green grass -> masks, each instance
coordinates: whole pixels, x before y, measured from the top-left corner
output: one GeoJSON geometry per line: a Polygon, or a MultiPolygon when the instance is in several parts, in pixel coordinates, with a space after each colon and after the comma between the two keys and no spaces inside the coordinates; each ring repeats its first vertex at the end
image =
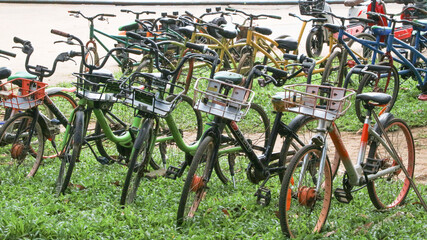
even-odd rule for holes
{"type": "MultiPolygon", "coordinates": [[[[135,203],[124,208],[118,204],[127,168],[119,165],[101,165],[93,157],[88,149],[84,149],[71,180],[72,185],[66,195],[55,197],[54,187],[60,163],[58,159],[47,160],[33,179],[26,179],[19,168],[0,166],[0,239],[109,239],[113,238],[126,239],[271,239],[283,238],[277,216],[279,188],[278,179],[272,179],[268,186],[272,191],[272,199],[269,206],[263,207],[256,204],[256,199],[253,195],[258,187],[248,182],[243,172],[239,174],[236,190],[231,185],[223,186],[214,175],[206,201],[206,205],[198,211],[196,217],[180,228],[175,227],[176,214],[185,176],[176,180],[161,178],[153,180],[143,180],[135,203]]],[[[404,205],[387,211],[378,211],[370,202],[366,189],[353,194],[355,199],[348,205],[333,200],[327,222],[322,233],[307,236],[303,239],[316,239],[328,236],[334,239],[352,238],[363,239],[427,239],[427,215],[421,206],[412,189],[404,205]]],[[[427,122],[427,107],[415,99],[418,92],[411,81],[403,84],[392,113],[398,117],[406,119],[411,126],[425,126],[427,122]]],[[[270,86],[262,89],[256,88],[257,93],[256,102],[261,104],[271,113],[270,97],[279,89],[270,86]]],[[[355,119],[353,109],[337,123],[342,130],[358,130],[362,125],[355,119]]],[[[427,185],[418,185],[422,195],[426,197],[427,185]]],[[[334,183],[334,188],[342,186],[338,178],[334,183]]],[[[288,113],[284,122],[289,122],[293,116],[288,113]]]]}

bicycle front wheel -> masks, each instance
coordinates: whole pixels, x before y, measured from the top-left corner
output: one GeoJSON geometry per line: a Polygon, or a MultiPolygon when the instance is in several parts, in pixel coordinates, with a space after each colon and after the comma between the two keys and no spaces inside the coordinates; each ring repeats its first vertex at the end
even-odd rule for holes
{"type": "Polygon", "coordinates": [[[153,127],[154,123],[154,119],[146,119],[143,124],[141,128],[135,141],[129,164],[127,175],[125,181],[122,192],[120,203],[121,205],[133,203],[137,194],[138,189],[141,180],[146,170],[147,165],[151,157],[150,154],[151,143],[154,136],[153,127]]]}
{"type": "MultiPolygon", "coordinates": [[[[370,92],[375,92],[386,93],[392,96],[392,100],[389,103],[386,108],[386,112],[389,112],[393,107],[398,95],[399,87],[399,75],[397,69],[393,66],[389,72],[385,73],[378,73],[376,77],[369,74],[364,74],[357,91],[357,94],[365,93],[370,92]]],[[[363,107],[360,99],[355,99],[355,108],[356,114],[359,120],[363,123],[365,119],[366,115],[366,111],[363,107]]],[[[380,65],[388,65],[388,63],[380,63],[380,65]]]]}
{"type": "Polygon", "coordinates": [[[215,144],[214,140],[211,136],[207,136],[201,143],[198,148],[192,161],[182,192],[178,210],[177,215],[177,224],[178,226],[182,225],[185,220],[189,218],[193,218],[200,206],[201,202],[205,199],[208,188],[209,190],[208,184],[212,171],[212,167],[215,144]]]}
{"type": "Polygon", "coordinates": [[[279,202],[279,215],[282,232],[289,237],[298,237],[305,236],[312,233],[320,232],[327,218],[329,211],[332,195],[332,176],[329,161],[326,157],[323,172],[321,166],[321,149],[315,145],[307,145],[298,151],[287,168],[282,184],[279,202]],[[319,190],[315,189],[319,186],[319,190]]]}
{"type": "MultiPolygon", "coordinates": [[[[264,109],[259,104],[252,103],[248,112],[242,121],[238,123],[240,130],[255,152],[258,155],[262,153],[265,146],[270,135],[270,121],[264,109]]],[[[222,145],[230,145],[227,147],[222,147],[218,156],[218,160],[215,165],[215,171],[220,180],[225,184],[229,183],[232,180],[234,184],[237,181],[244,181],[245,176],[240,173],[245,173],[248,163],[245,153],[242,151],[239,152],[233,151],[224,154],[230,147],[234,147],[238,144],[230,132],[229,135],[231,142],[222,142],[222,145]],[[239,173],[241,177],[239,178],[239,173]]]]}
{"type": "Polygon", "coordinates": [[[14,165],[17,169],[15,169],[27,177],[31,177],[35,175],[42,161],[45,141],[41,127],[38,122],[34,123],[34,119],[32,115],[28,113],[19,113],[9,118],[0,129],[0,165],[1,169],[8,170],[14,165]],[[30,126],[34,124],[34,129],[30,126]],[[28,138],[31,134],[31,139],[28,138]]]}
{"type": "Polygon", "coordinates": [[[312,58],[319,57],[321,54],[323,49],[324,41],[323,30],[324,32],[323,27],[319,27],[314,31],[310,31],[307,37],[306,44],[306,52],[308,56],[308,57],[312,58]]]}
{"type": "Polygon", "coordinates": [[[63,150],[60,154],[61,164],[58,176],[56,183],[56,191],[57,195],[64,194],[70,182],[71,176],[76,162],[79,158],[84,139],[84,111],[77,111],[75,114],[74,120],[70,129],[68,136],[66,136],[67,142],[63,150]]]}
{"type": "MultiPolygon", "coordinates": [[[[379,209],[391,208],[402,204],[407,195],[410,188],[410,184],[409,180],[401,169],[398,170],[369,182],[367,186],[370,198],[375,207],[379,209]]],[[[401,119],[394,118],[386,123],[384,127],[387,135],[396,151],[400,160],[412,178],[414,173],[415,161],[415,150],[413,136],[407,124],[401,119]]],[[[397,161],[393,160],[393,158],[381,143],[374,140],[370,146],[370,150],[368,155],[369,161],[375,161],[380,163],[380,170],[384,170],[398,165],[397,161]]]]}

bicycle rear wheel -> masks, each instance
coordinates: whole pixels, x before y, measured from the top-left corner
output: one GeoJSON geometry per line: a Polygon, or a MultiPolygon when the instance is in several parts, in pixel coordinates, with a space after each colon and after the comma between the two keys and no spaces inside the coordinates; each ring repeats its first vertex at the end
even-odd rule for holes
{"type": "MultiPolygon", "coordinates": [[[[376,208],[381,209],[394,207],[402,204],[407,195],[410,188],[410,184],[409,180],[401,169],[398,170],[369,182],[367,185],[369,195],[372,202],[376,208]]],[[[415,150],[413,136],[407,124],[401,119],[394,118],[386,123],[384,127],[387,135],[390,139],[392,144],[396,151],[402,163],[411,177],[414,175],[415,159],[415,150]]],[[[386,150],[382,144],[377,141],[373,141],[370,147],[368,158],[374,161],[380,162],[380,170],[383,170],[399,165],[386,150]]]]}
{"type": "Polygon", "coordinates": [[[214,147],[215,143],[213,138],[211,136],[207,136],[201,143],[198,148],[193,159],[185,181],[179,204],[177,215],[177,226],[181,226],[186,219],[194,217],[202,202],[205,198],[209,187],[207,186],[211,175],[213,166],[212,165],[213,161],[214,147]]]}
{"type": "Polygon", "coordinates": [[[42,128],[38,122],[34,123],[34,119],[32,115],[28,113],[19,113],[14,115],[6,121],[0,129],[0,166],[2,170],[9,171],[12,166],[15,166],[17,171],[28,177],[33,177],[36,173],[42,161],[45,141],[42,128]],[[32,124],[35,124],[33,130],[31,127],[32,124]],[[33,136],[29,139],[30,134],[33,136]]]}
{"type": "Polygon", "coordinates": [[[67,143],[64,148],[60,154],[61,164],[56,184],[55,190],[57,195],[64,194],[70,182],[71,177],[76,161],[80,158],[80,154],[84,139],[84,111],[76,111],[74,119],[67,137],[67,143]]]}
{"type": "MultiPolygon", "coordinates": [[[[360,83],[356,94],[371,92],[375,92],[386,93],[392,96],[392,99],[386,108],[386,112],[390,112],[394,104],[397,99],[399,88],[399,75],[397,69],[393,66],[389,72],[381,74],[377,74],[377,79],[373,76],[369,74],[364,74],[362,79],[360,83]]],[[[355,99],[355,106],[356,114],[360,122],[364,122],[366,115],[366,111],[363,107],[360,99],[355,99]]],[[[380,65],[388,65],[388,63],[380,63],[380,65]]]]}
{"type": "Polygon", "coordinates": [[[332,195],[332,176],[329,162],[326,158],[323,170],[321,173],[321,149],[315,145],[307,145],[298,151],[287,168],[282,184],[279,201],[279,215],[282,232],[289,237],[295,238],[305,236],[312,233],[320,232],[328,216],[332,195]],[[318,184],[320,184],[319,192],[315,189],[318,184]],[[320,174],[323,174],[322,179],[320,174]]]}
{"type": "Polygon", "coordinates": [[[150,151],[154,135],[153,128],[154,123],[154,119],[146,119],[142,125],[137,137],[135,141],[129,163],[128,170],[125,181],[123,187],[120,203],[122,205],[133,203],[136,197],[139,185],[142,178],[146,169],[148,163],[151,158],[151,154],[150,151]]]}
{"type": "Polygon", "coordinates": [[[324,69],[324,71],[322,74],[322,85],[328,84],[334,86],[341,87],[343,82],[343,76],[339,75],[340,64],[342,56],[342,54],[341,50],[337,50],[332,53],[326,62],[324,69]]]}

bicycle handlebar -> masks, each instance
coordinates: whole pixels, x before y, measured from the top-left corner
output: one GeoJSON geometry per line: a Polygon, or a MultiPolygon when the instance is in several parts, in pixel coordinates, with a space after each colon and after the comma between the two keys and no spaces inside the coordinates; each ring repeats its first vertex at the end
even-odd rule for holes
{"type": "Polygon", "coordinates": [[[0,50],[0,55],[5,55],[11,57],[16,57],[16,54],[14,53],[2,50],[0,50]]]}
{"type": "MultiPolygon", "coordinates": [[[[248,76],[245,85],[246,88],[248,88],[255,77],[263,77],[267,81],[259,81],[260,86],[263,87],[272,82],[276,86],[280,86],[284,85],[287,79],[289,72],[284,70],[279,69],[265,65],[257,65],[253,67],[248,76]],[[279,78],[285,78],[285,81],[276,80],[279,78]],[[271,76],[266,73],[271,72],[273,75],[271,76]]],[[[308,68],[307,75],[307,83],[311,83],[311,77],[313,73],[316,64],[314,59],[309,58],[302,54],[300,55],[284,54],[283,58],[296,61],[304,68],[308,68]]]]}
{"type": "Polygon", "coordinates": [[[401,14],[385,14],[373,12],[367,12],[367,15],[373,16],[377,16],[384,17],[388,20],[394,22],[404,23],[409,24],[415,26],[422,27],[426,26],[424,24],[407,20],[404,19],[400,20],[394,19],[393,16],[397,16],[401,14]]]}
{"type": "Polygon", "coordinates": [[[103,19],[101,18],[103,17],[116,17],[116,15],[112,14],[108,14],[104,13],[96,14],[96,15],[92,17],[88,17],[84,15],[84,14],[79,11],[69,11],[67,12],[71,14],[72,15],[77,15],[74,17],[78,17],[80,15],[84,18],[92,22],[95,18],[100,17],[102,17],[98,20],[105,20],[103,19]]]}
{"type": "Polygon", "coordinates": [[[427,14],[427,11],[423,9],[419,8],[415,6],[409,6],[405,8],[399,15],[403,13],[407,10],[411,8],[412,9],[414,9],[421,12],[423,14],[427,14]]]}
{"type": "Polygon", "coordinates": [[[363,22],[368,23],[375,23],[377,22],[371,19],[369,19],[354,17],[344,17],[338,16],[331,12],[321,11],[318,12],[318,13],[331,15],[332,16],[336,18],[341,20],[343,26],[346,19],[347,20],[354,20],[363,22]]]}
{"type": "Polygon", "coordinates": [[[236,12],[241,13],[247,16],[252,19],[256,19],[261,17],[265,17],[270,18],[281,20],[281,17],[279,16],[273,15],[261,14],[257,15],[245,13],[244,11],[240,10],[239,10],[232,8],[227,7],[226,9],[225,7],[225,10],[233,12],[236,12]]]}
{"type": "Polygon", "coordinates": [[[156,12],[150,11],[134,12],[135,11],[124,9],[119,10],[122,12],[128,13],[132,13],[138,15],[145,14],[149,15],[150,14],[156,14],[156,12]]]}
{"type": "MultiPolygon", "coordinates": [[[[97,70],[103,68],[106,63],[108,59],[112,54],[113,52],[118,51],[124,51],[135,54],[142,54],[143,52],[139,50],[118,47],[110,50],[107,53],[103,60],[99,66],[93,65],[88,64],[85,57],[82,57],[82,61],[84,65],[88,68],[89,68],[89,72],[90,74],[93,70],[97,70]]],[[[78,55],[83,56],[85,52],[83,42],[77,37],[68,33],[52,29],[51,33],[56,35],[69,38],[71,40],[76,40],[79,44],[81,48],[81,52],[70,52],[74,55],[77,54],[76,56],[78,55]]]]}
{"type": "Polygon", "coordinates": [[[293,13],[289,13],[289,17],[290,16],[297,18],[302,21],[304,22],[317,21],[327,21],[327,19],[325,18],[312,18],[305,20],[307,19],[304,19],[297,15],[293,13]]]}

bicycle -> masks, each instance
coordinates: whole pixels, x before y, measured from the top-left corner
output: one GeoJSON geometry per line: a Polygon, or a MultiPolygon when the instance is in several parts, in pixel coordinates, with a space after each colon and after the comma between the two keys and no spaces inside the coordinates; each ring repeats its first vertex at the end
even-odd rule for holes
{"type": "MultiPolygon", "coordinates": [[[[311,144],[305,146],[296,153],[290,162],[283,177],[279,203],[279,215],[282,232],[289,237],[300,237],[308,234],[320,232],[327,219],[332,198],[332,183],[331,164],[325,154],[329,144],[325,137],[329,134],[346,170],[343,180],[343,188],[337,188],[334,192],[334,196],[339,202],[348,203],[353,199],[352,193],[367,187],[370,199],[376,208],[381,209],[394,207],[402,204],[411,185],[427,211],[427,208],[412,179],[414,173],[415,159],[414,141],[410,129],[404,120],[396,118],[390,113],[383,113],[379,119],[374,110],[375,106],[384,105],[391,101],[392,96],[382,93],[365,93],[357,95],[355,99],[360,99],[367,110],[361,140],[361,144],[356,165],[352,163],[344,144],[339,136],[335,120],[344,114],[351,104],[350,100],[355,91],[342,88],[326,86],[305,85],[306,90],[301,90],[291,86],[285,87],[285,94],[293,95],[295,99],[302,99],[302,101],[295,101],[291,99],[283,99],[287,111],[313,116],[319,119],[318,136],[322,141],[313,140],[311,144]],[[371,116],[377,122],[372,128],[371,124],[371,116]],[[369,152],[366,151],[369,144],[369,152]]],[[[384,66],[378,66],[380,70],[384,66]]]]}
{"type": "MultiPolygon", "coordinates": [[[[7,79],[12,73],[10,69],[6,67],[0,67],[0,80],[7,79]]],[[[16,57],[16,54],[11,52],[5,51],[0,49],[0,58],[4,58],[8,60],[10,59],[7,57],[16,57]]],[[[1,115],[3,120],[5,120],[9,117],[9,113],[5,112],[2,111],[0,115],[1,115]]],[[[5,121],[1,121],[0,124],[3,124],[4,122],[5,121]]],[[[3,88],[2,88],[1,90],[7,90],[3,88]]]]}
{"type": "MultiPolygon", "coordinates": [[[[300,148],[305,145],[304,138],[305,132],[301,131],[310,119],[298,117],[288,125],[284,124],[281,120],[283,112],[280,105],[275,108],[275,118],[270,135],[265,146],[261,148],[255,147],[243,136],[236,122],[244,117],[246,109],[250,105],[253,92],[248,88],[255,77],[265,77],[259,80],[261,86],[272,83],[280,86],[281,82],[277,81],[276,78],[285,78],[289,76],[288,72],[265,65],[257,65],[251,71],[244,86],[238,86],[239,81],[227,80],[219,80],[203,78],[198,79],[195,89],[195,109],[215,115],[210,127],[202,137],[189,169],[182,192],[177,214],[177,226],[181,225],[189,218],[193,218],[198,210],[200,211],[203,202],[207,202],[206,195],[209,188],[208,184],[212,180],[211,175],[218,161],[218,152],[221,139],[221,134],[226,128],[233,135],[250,161],[245,171],[249,181],[255,184],[261,183],[255,194],[258,204],[267,205],[271,202],[271,191],[265,186],[269,179],[277,175],[282,176],[290,157],[300,148]],[[273,148],[279,135],[285,138],[280,153],[274,153],[273,148]],[[261,154],[257,155],[255,151],[261,151],[261,154]],[[268,75],[272,73],[274,77],[268,75]]],[[[288,55],[284,54],[286,59],[298,60],[307,72],[309,83],[315,65],[313,60],[304,56],[288,55]]],[[[230,172],[237,172],[242,170],[236,169],[239,165],[235,163],[228,166],[230,172]]]]}
{"type": "MultiPolygon", "coordinates": [[[[166,172],[166,177],[174,179],[181,176],[186,168],[191,162],[195,152],[200,143],[198,140],[202,132],[197,133],[197,141],[189,144],[183,142],[182,137],[176,126],[174,119],[171,114],[161,115],[154,109],[149,108],[145,109],[141,109],[137,104],[132,104],[132,106],[144,112],[144,122],[135,141],[146,144],[140,147],[135,144],[135,148],[130,157],[128,174],[122,191],[121,204],[128,204],[133,202],[137,193],[140,180],[143,175],[148,162],[152,161],[155,157],[152,151],[156,143],[161,144],[171,140],[176,143],[178,150],[185,152],[185,160],[180,163],[179,167],[169,166],[166,172]],[[161,131],[162,125],[162,117],[166,122],[166,127],[170,136],[162,137],[165,133],[161,131]]],[[[165,83],[167,76],[172,76],[176,75],[185,62],[192,58],[203,59],[209,62],[214,70],[219,63],[216,52],[203,46],[190,43],[186,43],[186,47],[205,54],[195,53],[189,53],[184,56],[174,72],[164,69],[157,68],[164,76],[153,80],[153,84],[157,81],[165,83]]],[[[259,107],[248,109],[253,110],[262,121],[257,123],[258,126],[251,127],[251,132],[250,136],[245,133],[251,140],[252,145],[264,145],[269,133],[269,122],[265,112],[259,107]]],[[[224,135],[220,154],[225,155],[233,154],[235,156],[242,148],[234,146],[235,140],[231,137],[224,135]]],[[[130,37],[141,40],[151,46],[157,59],[159,49],[154,41],[132,33],[127,33],[130,37]]],[[[215,167],[216,173],[223,183],[234,181],[233,174],[228,175],[224,173],[223,166],[217,165],[215,167]]],[[[216,71],[210,70],[210,77],[220,79],[225,77],[223,76],[214,75],[216,71]]],[[[164,156],[160,156],[165,166],[167,161],[164,156]]],[[[232,77],[241,79],[241,76],[228,75],[228,78],[232,77]]],[[[174,147],[169,146],[167,151],[175,151],[174,147]]],[[[172,79],[170,85],[174,83],[176,79],[172,79]]],[[[123,92],[129,92],[129,89],[124,89],[123,92]]],[[[159,148],[162,155],[162,148],[160,144],[159,148]]],[[[148,75],[143,73],[138,73],[138,75],[148,75]]],[[[160,97],[166,93],[159,93],[160,97]]],[[[187,97],[184,94],[178,97],[187,97]]],[[[126,86],[131,86],[129,82],[126,86]]],[[[160,102],[160,99],[155,100],[160,102]]]]}
{"type": "MultiPolygon", "coordinates": [[[[11,110],[7,120],[0,129],[0,144],[2,151],[1,157],[5,167],[14,165],[21,166],[21,171],[25,172],[28,178],[35,175],[43,159],[54,157],[51,155],[44,156],[45,148],[45,140],[48,139],[56,152],[56,138],[60,132],[60,125],[65,126],[68,124],[68,120],[51,99],[56,96],[65,101],[67,105],[73,107],[75,103],[73,98],[67,94],[53,89],[49,95],[46,89],[48,83],[43,83],[43,79],[54,74],[58,62],[65,62],[80,54],[72,51],[59,54],[54,61],[52,69],[39,65],[35,66],[30,65],[29,61],[34,49],[29,41],[15,37],[14,42],[22,45],[22,51],[27,54],[25,66],[28,73],[23,73],[10,76],[7,81],[0,86],[4,89],[1,93],[1,101],[3,106],[11,110]],[[38,106],[44,106],[46,111],[44,111],[38,106]]],[[[59,101],[60,107],[64,109],[63,102],[59,101]]]]}

